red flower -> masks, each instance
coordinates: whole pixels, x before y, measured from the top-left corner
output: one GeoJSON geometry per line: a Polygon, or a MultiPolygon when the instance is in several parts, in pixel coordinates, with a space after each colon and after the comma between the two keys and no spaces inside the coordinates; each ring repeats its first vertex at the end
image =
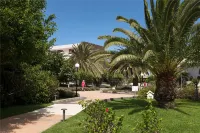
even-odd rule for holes
{"type": "Polygon", "coordinates": [[[110,109],[106,108],[106,112],[110,111],[108,110],[110,109]]]}

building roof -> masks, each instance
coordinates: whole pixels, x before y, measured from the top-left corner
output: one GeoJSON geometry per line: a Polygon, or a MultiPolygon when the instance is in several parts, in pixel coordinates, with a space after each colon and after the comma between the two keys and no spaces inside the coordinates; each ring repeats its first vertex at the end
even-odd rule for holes
{"type": "Polygon", "coordinates": [[[55,50],[59,50],[68,49],[72,48],[73,45],[79,45],[81,43],[77,43],[73,44],[69,44],[61,45],[56,45],[51,47],[50,50],[54,51],[55,50]]]}
{"type": "Polygon", "coordinates": [[[97,45],[92,43],[86,42],[81,42],[81,43],[69,44],[59,45],[55,45],[51,47],[50,48],[51,51],[58,50],[70,49],[73,48],[73,45],[78,45],[82,43],[86,43],[90,44],[90,45],[94,46],[95,49],[103,49],[103,46],[97,45]]]}

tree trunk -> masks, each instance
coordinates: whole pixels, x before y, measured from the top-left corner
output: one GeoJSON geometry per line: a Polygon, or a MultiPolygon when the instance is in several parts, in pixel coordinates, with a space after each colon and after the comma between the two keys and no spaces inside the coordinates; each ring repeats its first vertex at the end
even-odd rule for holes
{"type": "Polygon", "coordinates": [[[174,101],[176,97],[175,89],[176,85],[176,82],[174,74],[173,74],[169,72],[165,72],[167,73],[162,73],[158,75],[157,76],[156,85],[155,96],[154,96],[156,100],[157,101],[159,106],[163,108],[174,108],[175,104],[174,105],[174,101]]]}

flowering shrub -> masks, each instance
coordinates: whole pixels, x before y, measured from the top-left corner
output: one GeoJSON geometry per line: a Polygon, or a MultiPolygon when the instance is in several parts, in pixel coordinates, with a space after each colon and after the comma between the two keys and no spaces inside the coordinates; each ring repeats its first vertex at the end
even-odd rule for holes
{"type": "Polygon", "coordinates": [[[118,133],[120,130],[122,125],[123,117],[124,116],[117,117],[112,109],[106,107],[105,102],[99,100],[95,100],[94,102],[90,100],[86,101],[82,101],[78,103],[81,104],[84,109],[85,107],[84,111],[88,116],[84,122],[83,123],[84,126],[87,133],[118,133]]]}
{"type": "Polygon", "coordinates": [[[134,130],[134,133],[159,133],[161,132],[161,128],[160,125],[161,119],[158,119],[157,113],[152,105],[152,103],[150,100],[149,103],[147,107],[146,106],[146,110],[142,113],[143,118],[143,122],[139,123],[134,130]]]}

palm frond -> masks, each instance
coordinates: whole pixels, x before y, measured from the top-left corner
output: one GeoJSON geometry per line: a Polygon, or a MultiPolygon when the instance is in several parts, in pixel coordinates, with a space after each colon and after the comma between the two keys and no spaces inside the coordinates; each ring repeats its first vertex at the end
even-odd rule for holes
{"type": "Polygon", "coordinates": [[[117,16],[116,20],[123,22],[124,22],[128,23],[130,21],[128,19],[122,16],[117,16]]]}
{"type": "Polygon", "coordinates": [[[131,31],[120,28],[116,28],[112,31],[115,32],[121,32],[128,36],[132,39],[136,41],[138,43],[142,43],[141,38],[137,35],[132,32],[131,31]]]}
{"type": "Polygon", "coordinates": [[[106,49],[114,45],[119,46],[125,46],[129,45],[129,40],[121,37],[115,37],[111,38],[105,41],[104,46],[105,50],[106,49]]]}
{"type": "Polygon", "coordinates": [[[124,54],[120,55],[113,59],[111,62],[112,65],[115,64],[120,61],[129,61],[138,60],[138,57],[134,55],[130,54],[124,54]]]}

